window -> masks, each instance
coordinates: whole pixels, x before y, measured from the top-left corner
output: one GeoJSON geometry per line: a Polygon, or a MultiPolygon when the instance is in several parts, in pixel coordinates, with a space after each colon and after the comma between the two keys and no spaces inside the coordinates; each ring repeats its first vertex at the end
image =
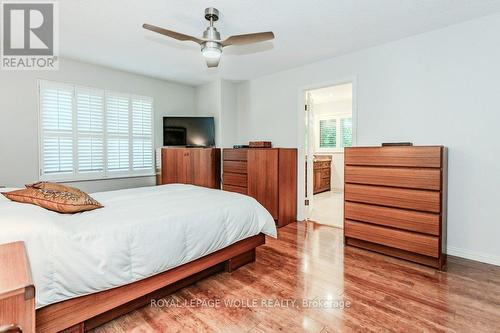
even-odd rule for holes
{"type": "Polygon", "coordinates": [[[95,173],[104,176],[104,132],[103,128],[104,116],[104,97],[102,91],[84,88],[76,88],[76,95],[77,132],[77,145],[78,173],[95,173]]]}
{"type": "Polygon", "coordinates": [[[153,168],[153,153],[152,130],[152,103],[150,99],[136,98],[132,100],[132,141],[133,161],[132,159],[133,168],[137,170],[142,169],[149,170],[153,168]]]}
{"type": "Polygon", "coordinates": [[[320,124],[319,128],[320,132],[320,148],[336,148],[337,140],[336,141],[337,131],[337,127],[336,123],[337,123],[336,119],[329,119],[325,120],[320,120],[320,124]]]}
{"type": "Polygon", "coordinates": [[[129,113],[129,97],[111,94],[107,96],[106,106],[107,120],[107,168],[109,172],[126,171],[130,169],[130,155],[129,146],[130,142],[129,113]]]}
{"type": "Polygon", "coordinates": [[[342,141],[342,147],[351,147],[352,145],[352,118],[342,118],[341,121],[342,141]]]}
{"type": "Polygon", "coordinates": [[[332,115],[319,117],[317,124],[317,136],[316,147],[318,151],[341,151],[344,147],[348,147],[352,146],[352,117],[349,115],[332,115]]]}
{"type": "Polygon", "coordinates": [[[73,149],[74,151],[73,136],[73,87],[65,85],[57,85],[47,84],[45,88],[40,91],[40,106],[43,111],[41,115],[41,152],[43,157],[41,167],[45,174],[49,175],[54,174],[71,174],[74,168],[73,149]]]}
{"type": "Polygon", "coordinates": [[[42,180],[77,180],[149,175],[154,174],[153,151],[153,98],[109,92],[103,90],[45,81],[39,81],[40,131],[40,175],[42,180]]]}

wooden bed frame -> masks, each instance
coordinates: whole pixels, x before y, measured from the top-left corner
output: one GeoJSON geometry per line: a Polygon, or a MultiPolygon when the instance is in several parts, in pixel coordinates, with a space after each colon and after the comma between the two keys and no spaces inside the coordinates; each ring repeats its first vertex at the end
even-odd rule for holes
{"type": "Polygon", "coordinates": [[[23,242],[17,242],[0,245],[0,333],[9,332],[17,332],[30,333],[39,332],[44,333],[63,332],[68,333],[85,332],[128,312],[146,305],[153,299],[160,298],[210,275],[224,270],[229,272],[245,264],[255,260],[255,248],[265,243],[265,237],[262,233],[240,241],[225,248],[191,262],[142,280],[116,288],[60,302],[35,310],[35,290],[31,275],[29,263],[23,242]]]}

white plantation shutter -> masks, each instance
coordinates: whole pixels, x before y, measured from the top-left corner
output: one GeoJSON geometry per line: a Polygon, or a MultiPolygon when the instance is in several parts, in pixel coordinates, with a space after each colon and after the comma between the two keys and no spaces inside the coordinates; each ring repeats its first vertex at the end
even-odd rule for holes
{"type": "Polygon", "coordinates": [[[352,118],[350,117],[348,118],[342,118],[341,121],[342,141],[342,147],[351,147],[352,145],[352,118]]]}
{"type": "Polygon", "coordinates": [[[46,180],[77,180],[122,177],[154,174],[153,145],[153,99],[149,97],[135,96],[117,93],[107,93],[103,90],[45,81],[39,81],[40,134],[40,159],[41,179],[46,180]]]}
{"type": "Polygon", "coordinates": [[[43,148],[44,156],[42,174],[45,175],[59,173],[73,173],[73,142],[72,138],[51,136],[46,136],[43,141],[43,148]]]}
{"type": "Polygon", "coordinates": [[[74,172],[74,166],[73,107],[73,88],[68,85],[44,82],[40,84],[39,96],[40,100],[39,104],[41,112],[40,116],[41,150],[41,177],[53,174],[70,174],[74,172]]]}
{"type": "Polygon", "coordinates": [[[327,119],[323,120],[320,120],[319,131],[320,140],[319,144],[320,148],[333,148],[337,147],[337,123],[336,119],[327,119]]]}
{"type": "Polygon", "coordinates": [[[130,153],[129,149],[130,133],[129,122],[130,124],[129,99],[126,95],[108,94],[106,98],[107,130],[107,138],[108,142],[107,147],[107,168],[109,172],[120,171],[126,171],[130,170],[130,153]]]}
{"type": "Polygon", "coordinates": [[[85,173],[104,174],[104,95],[102,91],[88,88],[76,88],[77,138],[77,149],[78,173],[85,173]]]}
{"type": "Polygon", "coordinates": [[[133,170],[153,170],[153,139],[152,135],[153,131],[153,103],[152,99],[144,97],[133,97],[131,106],[132,116],[132,151],[133,157],[132,166],[133,170]]]}
{"type": "Polygon", "coordinates": [[[342,152],[345,147],[351,147],[353,144],[353,139],[352,116],[346,113],[347,114],[329,115],[321,115],[317,123],[318,132],[316,137],[315,148],[323,152],[331,152],[335,151],[342,152]]]}

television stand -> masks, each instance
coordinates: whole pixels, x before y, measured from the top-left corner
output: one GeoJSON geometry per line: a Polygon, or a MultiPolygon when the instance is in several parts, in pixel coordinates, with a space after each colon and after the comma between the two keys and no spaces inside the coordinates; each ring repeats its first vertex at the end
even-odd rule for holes
{"type": "Polygon", "coordinates": [[[210,147],[206,148],[193,146],[189,147],[165,147],[161,148],[161,164],[157,170],[157,185],[176,183],[189,184],[217,189],[221,189],[220,165],[221,167],[221,149],[210,147]]]}

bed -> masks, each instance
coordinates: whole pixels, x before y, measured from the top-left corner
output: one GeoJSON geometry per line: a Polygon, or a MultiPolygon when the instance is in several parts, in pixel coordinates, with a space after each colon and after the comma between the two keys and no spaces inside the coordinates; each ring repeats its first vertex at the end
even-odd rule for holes
{"type": "MultiPolygon", "coordinates": [[[[189,185],[172,184],[90,194],[106,207],[101,209],[73,215],[64,215],[48,211],[33,205],[13,203],[0,195],[0,245],[23,240],[36,289],[37,331],[53,332],[62,330],[62,325],[52,325],[50,317],[68,307],[60,306],[85,299],[87,295],[110,295],[124,286],[130,292],[135,286],[151,284],[155,278],[156,284],[132,295],[141,296],[174,282],[174,278],[159,278],[174,272],[185,272],[177,275],[179,280],[234,259],[235,263],[250,261],[255,253],[255,247],[264,242],[263,234],[276,237],[276,230],[273,217],[255,200],[244,195],[189,185]]],[[[111,310],[108,306],[85,316],[88,316],[111,310]]],[[[111,305],[123,305],[128,298],[111,305]]],[[[69,321],[72,325],[81,323],[74,319],[69,321]]]]}

